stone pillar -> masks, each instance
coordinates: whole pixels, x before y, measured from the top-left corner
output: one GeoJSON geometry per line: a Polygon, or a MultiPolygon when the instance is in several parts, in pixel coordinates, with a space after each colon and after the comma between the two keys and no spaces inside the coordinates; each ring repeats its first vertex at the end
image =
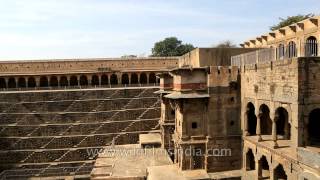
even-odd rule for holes
{"type": "Polygon", "coordinates": [[[245,110],[243,117],[244,117],[244,123],[243,121],[244,125],[244,136],[249,136],[250,135],[248,131],[248,110],[249,112],[248,108],[246,108],[246,112],[245,110]]]}
{"type": "MultiPolygon", "coordinates": [[[[274,169],[272,166],[272,165],[269,166],[270,180],[275,180],[275,175],[274,172],[275,174],[274,169]]],[[[276,179],[278,180],[278,178],[276,179]]]]}
{"type": "Polygon", "coordinates": [[[29,87],[28,82],[29,77],[24,77],[25,81],[25,85],[27,89],[29,87]]]}
{"type": "Polygon", "coordinates": [[[258,135],[258,142],[261,141],[262,141],[261,130],[261,120],[263,113],[261,112],[260,111],[257,117],[256,132],[257,137],[258,135]]]}
{"type": "Polygon", "coordinates": [[[5,82],[5,85],[8,90],[8,79],[10,78],[6,77],[4,78],[5,82]]]}
{"type": "Polygon", "coordinates": [[[149,84],[149,77],[150,73],[146,73],[147,79],[147,84],[149,84]]]}
{"type": "Polygon", "coordinates": [[[140,84],[140,73],[137,73],[138,79],[138,84],[140,84]]]}
{"type": "Polygon", "coordinates": [[[70,86],[70,76],[68,75],[67,74],[68,86],[70,86]]]}
{"type": "Polygon", "coordinates": [[[80,86],[80,75],[75,76],[77,77],[78,86],[80,86]]]}
{"type": "Polygon", "coordinates": [[[17,89],[18,87],[18,78],[16,77],[14,77],[15,81],[15,85],[17,89]]]}
{"type": "Polygon", "coordinates": [[[277,140],[277,127],[276,122],[278,118],[278,116],[276,115],[273,120],[272,123],[272,133],[273,147],[276,148],[278,147],[277,140]]]}
{"type": "Polygon", "coordinates": [[[91,75],[87,75],[88,85],[89,86],[93,85],[92,84],[92,75],[90,74],[91,75]]]}
{"type": "Polygon", "coordinates": [[[97,74],[98,79],[100,88],[101,86],[101,81],[102,77],[101,79],[102,75],[101,74],[97,74]]]}
{"type": "Polygon", "coordinates": [[[36,77],[35,78],[36,87],[40,87],[40,76],[38,76],[36,77]]]}
{"type": "Polygon", "coordinates": [[[260,164],[258,159],[257,158],[255,162],[256,172],[256,177],[259,179],[263,178],[262,177],[262,168],[260,164]]]}

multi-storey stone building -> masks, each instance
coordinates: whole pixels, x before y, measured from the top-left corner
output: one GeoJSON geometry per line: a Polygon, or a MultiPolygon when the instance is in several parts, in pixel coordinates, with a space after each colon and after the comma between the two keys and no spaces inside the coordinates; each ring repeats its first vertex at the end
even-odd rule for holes
{"type": "Polygon", "coordinates": [[[243,178],[248,179],[266,178],[275,179],[320,179],[320,147],[320,135],[319,131],[320,123],[320,105],[319,93],[320,89],[318,81],[320,66],[320,62],[318,57],[319,47],[317,42],[320,37],[320,32],[319,23],[320,17],[314,17],[280,29],[244,43],[244,47],[263,47],[268,49],[260,50],[252,53],[244,54],[232,58],[233,64],[238,65],[241,71],[241,99],[242,105],[241,116],[243,131],[243,140],[244,144],[243,151],[243,178]]]}

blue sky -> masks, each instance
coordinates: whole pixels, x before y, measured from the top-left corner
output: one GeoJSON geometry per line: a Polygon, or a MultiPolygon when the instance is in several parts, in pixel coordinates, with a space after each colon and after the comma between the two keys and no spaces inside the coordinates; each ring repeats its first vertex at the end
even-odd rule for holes
{"type": "Polygon", "coordinates": [[[222,41],[229,39],[238,44],[246,40],[267,32],[270,26],[278,22],[278,18],[291,15],[312,13],[319,14],[320,10],[320,0],[0,0],[0,60],[19,59],[77,58],[100,57],[118,57],[122,55],[135,54],[141,56],[149,55],[154,42],[169,36],[175,36],[187,43],[191,43],[197,47],[209,47],[222,41]]]}

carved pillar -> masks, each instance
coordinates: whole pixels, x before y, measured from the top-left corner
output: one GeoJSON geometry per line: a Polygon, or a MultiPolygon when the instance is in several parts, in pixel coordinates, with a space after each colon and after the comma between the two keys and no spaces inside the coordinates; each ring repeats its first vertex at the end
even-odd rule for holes
{"type": "Polygon", "coordinates": [[[277,148],[278,147],[277,140],[277,127],[276,122],[278,119],[278,115],[275,115],[275,116],[272,122],[272,136],[273,144],[274,148],[277,148]]]}
{"type": "Polygon", "coordinates": [[[261,119],[263,115],[262,111],[261,113],[260,111],[257,117],[256,132],[256,133],[258,137],[258,141],[262,141],[261,132],[261,119]]]}

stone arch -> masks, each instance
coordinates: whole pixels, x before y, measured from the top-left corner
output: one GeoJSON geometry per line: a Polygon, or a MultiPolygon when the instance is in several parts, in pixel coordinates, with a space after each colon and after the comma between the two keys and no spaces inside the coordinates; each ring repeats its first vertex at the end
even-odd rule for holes
{"type": "Polygon", "coordinates": [[[139,83],[138,76],[136,73],[132,73],[131,76],[131,84],[138,84],[139,83]]]}
{"type": "Polygon", "coordinates": [[[99,81],[99,77],[97,75],[93,75],[91,81],[91,85],[95,86],[99,86],[100,82],[99,81]]]}
{"type": "Polygon", "coordinates": [[[0,88],[5,89],[3,88],[7,88],[6,82],[4,78],[0,78],[0,88]]]}
{"type": "Polygon", "coordinates": [[[36,87],[36,82],[34,77],[29,77],[28,80],[28,87],[36,87]]]}
{"type": "Polygon", "coordinates": [[[88,84],[88,80],[86,76],[85,75],[81,75],[80,78],[80,85],[83,86],[87,86],[88,84]]]}
{"type": "Polygon", "coordinates": [[[297,52],[296,43],[293,41],[290,41],[288,44],[287,49],[286,53],[287,51],[287,55],[289,58],[296,57],[297,57],[297,52]]]}
{"type": "Polygon", "coordinates": [[[140,84],[147,84],[147,77],[146,73],[141,73],[140,76],[140,84]]]}
{"type": "Polygon", "coordinates": [[[286,173],[282,165],[280,164],[274,169],[273,173],[274,177],[275,180],[287,180],[288,178],[286,173]]]}
{"type": "Polygon", "coordinates": [[[48,78],[45,76],[41,76],[40,79],[40,87],[48,87],[49,83],[48,82],[48,78]]]}
{"type": "Polygon", "coordinates": [[[118,83],[118,79],[116,74],[112,74],[110,77],[110,84],[115,85],[119,84],[118,83]]]}
{"type": "Polygon", "coordinates": [[[320,108],[319,108],[312,110],[309,115],[308,124],[307,129],[308,127],[308,139],[309,143],[307,144],[314,146],[312,145],[319,146],[320,146],[320,129],[319,131],[320,125],[320,118],[319,120],[320,114],[320,108]]]}
{"type": "Polygon", "coordinates": [[[282,137],[283,139],[287,139],[288,141],[291,137],[291,125],[289,123],[289,117],[288,112],[285,108],[281,107],[280,107],[276,109],[275,114],[275,119],[277,127],[277,135],[283,136],[282,137]]]}
{"type": "Polygon", "coordinates": [[[283,58],[284,60],[285,54],[285,45],[282,43],[281,42],[278,46],[277,51],[278,59],[282,60],[283,58]]]}
{"type": "Polygon", "coordinates": [[[125,74],[122,74],[121,81],[122,84],[129,84],[129,77],[127,73],[123,73],[125,74]]]}
{"type": "Polygon", "coordinates": [[[101,85],[108,85],[109,83],[109,79],[107,75],[105,74],[104,73],[101,77],[101,85]]]}
{"type": "Polygon", "coordinates": [[[150,84],[154,84],[158,81],[156,81],[156,77],[155,73],[150,73],[149,76],[149,82],[150,84]]]}
{"type": "Polygon", "coordinates": [[[78,81],[77,76],[71,76],[70,79],[70,86],[78,86],[78,81]]]}
{"type": "Polygon", "coordinates": [[[60,86],[63,86],[64,87],[69,85],[68,80],[66,76],[62,76],[61,78],[60,76],[60,86]]]}
{"type": "Polygon", "coordinates": [[[17,85],[16,82],[15,78],[11,77],[10,79],[9,77],[8,84],[8,88],[16,88],[17,85]]]}
{"type": "Polygon", "coordinates": [[[246,110],[246,118],[247,128],[249,135],[254,135],[256,134],[257,118],[255,114],[255,108],[253,104],[254,103],[249,102],[247,105],[246,110]]]}
{"type": "Polygon", "coordinates": [[[320,176],[312,172],[308,171],[305,171],[299,174],[299,180],[304,180],[306,179],[311,180],[315,180],[320,179],[320,176]]]}
{"type": "Polygon", "coordinates": [[[18,79],[18,87],[21,88],[25,88],[26,86],[26,82],[25,78],[21,77],[18,79]]]}
{"type": "Polygon", "coordinates": [[[252,149],[248,149],[248,151],[246,153],[246,169],[247,171],[254,170],[255,170],[255,159],[252,149]]]}
{"type": "Polygon", "coordinates": [[[313,36],[311,36],[307,38],[305,44],[305,56],[309,57],[312,56],[318,56],[318,49],[317,38],[313,36]]]}
{"type": "Polygon", "coordinates": [[[270,173],[269,164],[267,160],[266,156],[263,155],[258,161],[258,178],[265,179],[271,178],[270,177],[270,173]]]}
{"type": "Polygon", "coordinates": [[[260,105],[259,112],[259,116],[261,125],[260,130],[261,128],[261,134],[264,135],[271,135],[272,133],[272,121],[270,117],[270,111],[269,107],[265,104],[261,104],[263,105],[260,105]]]}
{"type": "Polygon", "coordinates": [[[51,76],[53,77],[50,77],[50,86],[55,87],[57,87],[59,85],[58,80],[59,79],[55,76],[51,76]]]}

